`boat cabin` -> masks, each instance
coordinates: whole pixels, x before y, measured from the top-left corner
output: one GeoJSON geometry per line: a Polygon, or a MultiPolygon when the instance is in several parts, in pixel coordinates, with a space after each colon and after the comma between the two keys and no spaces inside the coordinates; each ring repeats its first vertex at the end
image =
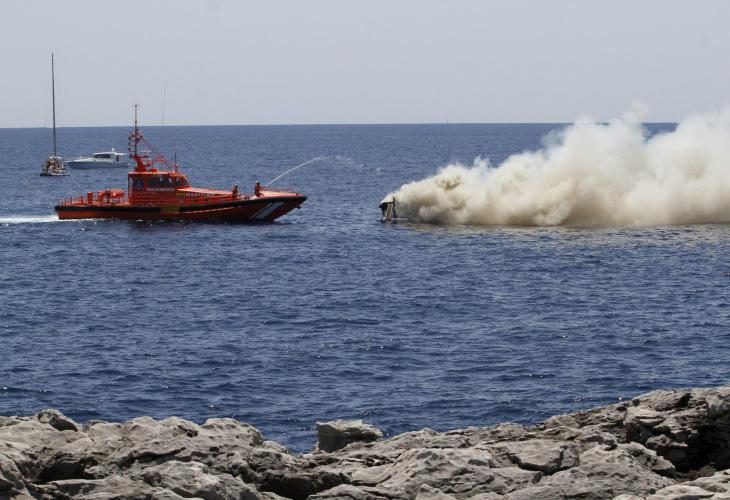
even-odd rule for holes
{"type": "Polygon", "coordinates": [[[128,172],[128,190],[130,203],[155,203],[164,202],[175,203],[178,201],[177,190],[189,187],[188,181],[185,175],[181,173],[172,171],[159,171],[155,169],[143,172],[135,171],[128,172]]]}
{"type": "Polygon", "coordinates": [[[204,202],[212,199],[229,198],[234,199],[238,196],[238,192],[212,189],[208,189],[191,187],[185,174],[175,171],[162,171],[154,168],[146,171],[132,171],[128,173],[128,183],[129,203],[134,204],[175,204],[195,202],[204,202]]]}
{"type": "Polygon", "coordinates": [[[99,152],[93,154],[93,160],[100,162],[124,162],[126,161],[125,157],[128,156],[124,153],[117,152],[113,147],[112,150],[108,152],[99,152]]]}

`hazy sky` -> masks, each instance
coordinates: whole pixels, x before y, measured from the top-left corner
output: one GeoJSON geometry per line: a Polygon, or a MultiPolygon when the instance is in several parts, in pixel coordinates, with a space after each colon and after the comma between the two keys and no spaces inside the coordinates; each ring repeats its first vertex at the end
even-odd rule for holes
{"type": "Polygon", "coordinates": [[[604,120],[621,114],[636,99],[650,107],[649,121],[675,121],[692,112],[716,109],[730,102],[730,1],[624,0],[599,1],[581,0],[257,0],[1,0],[0,5],[0,127],[47,126],[50,122],[50,52],[56,53],[60,125],[126,125],[131,121],[131,103],[140,102],[145,125],[161,123],[164,92],[166,124],[214,124],[452,122],[566,122],[584,114],[604,120]]]}

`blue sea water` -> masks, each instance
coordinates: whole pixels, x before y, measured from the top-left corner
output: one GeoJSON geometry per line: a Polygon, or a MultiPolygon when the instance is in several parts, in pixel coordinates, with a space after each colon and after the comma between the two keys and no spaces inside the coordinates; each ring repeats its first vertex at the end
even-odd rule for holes
{"type": "MultiPolygon", "coordinates": [[[[296,451],[308,451],[316,441],[315,422],[338,418],[364,418],[390,435],[424,427],[443,429],[508,421],[535,423],[554,414],[614,402],[652,389],[722,384],[730,379],[730,291],[730,224],[639,228],[483,228],[379,223],[378,203],[388,191],[432,173],[452,160],[468,163],[480,155],[497,164],[510,154],[540,147],[543,136],[560,125],[375,125],[371,126],[252,126],[144,128],[147,137],[166,151],[174,151],[194,186],[251,189],[256,180],[268,181],[288,168],[318,156],[329,157],[292,173],[278,184],[297,188],[310,197],[303,207],[272,224],[252,225],[170,222],[56,221],[51,210],[57,199],[104,187],[125,187],[125,170],[79,170],[64,178],[41,178],[37,173],[50,145],[47,129],[0,129],[0,414],[28,414],[53,406],[77,420],[125,420],[142,414],[162,418],[173,414],[200,422],[218,415],[244,420],[296,451]]],[[[69,128],[60,130],[61,153],[67,157],[126,145],[126,128],[69,128]]]]}

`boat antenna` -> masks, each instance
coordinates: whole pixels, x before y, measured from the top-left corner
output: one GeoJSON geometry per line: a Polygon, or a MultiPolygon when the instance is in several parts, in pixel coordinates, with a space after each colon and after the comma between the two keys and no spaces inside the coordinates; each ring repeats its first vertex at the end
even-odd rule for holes
{"type": "Polygon", "coordinates": [[[163,84],[162,107],[162,127],[161,150],[164,151],[165,141],[165,112],[166,90],[166,81],[163,80],[163,84]]]}
{"type": "Polygon", "coordinates": [[[134,145],[133,153],[136,157],[138,154],[137,146],[139,141],[138,113],[139,104],[134,104],[134,127],[133,131],[134,139],[133,143],[134,145]]]}
{"type": "Polygon", "coordinates": [[[54,55],[52,51],[51,63],[52,61],[52,101],[53,131],[52,138],[53,136],[53,157],[57,156],[57,148],[56,125],[56,121],[55,98],[55,82],[54,59],[54,55]]]}
{"type": "Polygon", "coordinates": [[[135,172],[146,172],[146,167],[145,163],[138,153],[138,144],[140,140],[143,140],[138,125],[138,112],[139,104],[134,104],[134,129],[129,135],[129,142],[128,146],[131,158],[135,161],[135,172]]]}

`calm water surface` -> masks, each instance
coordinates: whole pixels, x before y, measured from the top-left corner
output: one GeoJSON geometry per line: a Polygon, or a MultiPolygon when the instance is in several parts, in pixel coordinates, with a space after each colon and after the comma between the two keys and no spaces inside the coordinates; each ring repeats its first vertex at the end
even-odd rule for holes
{"type": "MultiPolygon", "coordinates": [[[[450,161],[470,162],[479,155],[497,163],[512,153],[540,147],[542,137],[557,125],[396,125],[388,126],[177,127],[143,129],[150,140],[175,152],[194,185],[250,190],[256,180],[267,181],[292,166],[318,156],[331,157],[288,175],[280,184],[298,188],[310,197],[303,207],[273,224],[253,225],[54,220],[52,207],[59,198],[105,187],[125,187],[125,170],[76,171],[66,178],[40,178],[37,171],[50,143],[47,129],[0,130],[0,414],[27,414],[52,406],[77,419],[125,420],[143,414],[159,417],[176,415],[200,422],[212,416],[232,416],[260,427],[266,436],[301,452],[314,446],[316,420],[362,418],[393,434],[426,426],[438,429],[512,421],[534,423],[556,413],[609,403],[657,388],[721,384],[730,380],[730,291],[730,225],[642,228],[482,228],[379,224],[377,204],[389,190],[432,173],[450,161]]],[[[60,130],[61,153],[67,157],[126,146],[126,128],[79,128],[60,130]]]]}

